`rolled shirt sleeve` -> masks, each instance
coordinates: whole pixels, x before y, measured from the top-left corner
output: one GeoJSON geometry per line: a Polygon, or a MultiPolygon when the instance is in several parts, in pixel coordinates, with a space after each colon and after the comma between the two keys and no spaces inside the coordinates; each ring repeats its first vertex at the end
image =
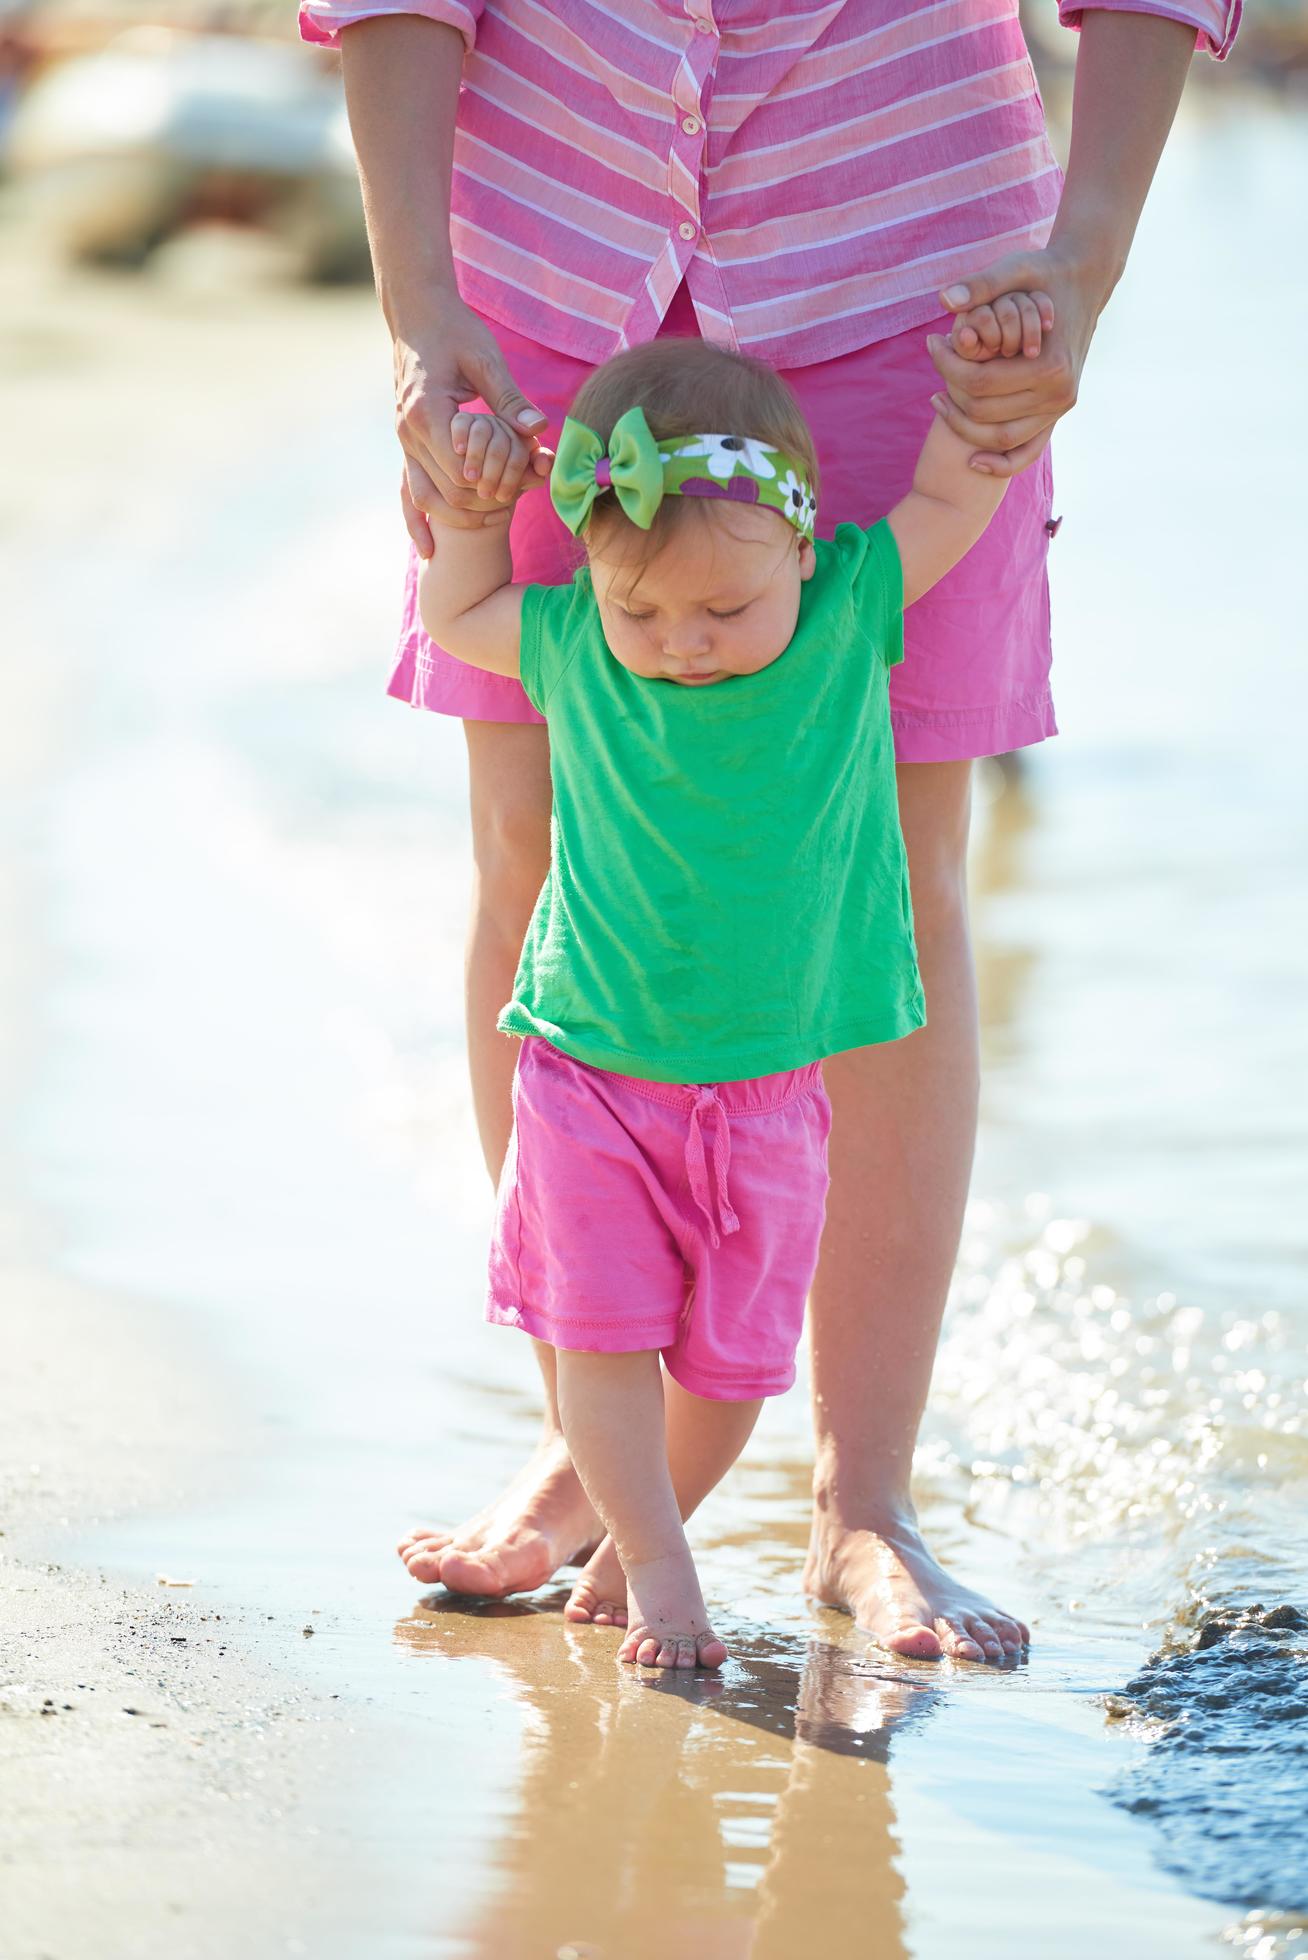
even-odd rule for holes
{"type": "Polygon", "coordinates": [[[1151,14],[1194,26],[1196,33],[1196,51],[1209,53],[1216,59],[1224,59],[1233,45],[1242,14],[1242,0],[1087,0],[1059,0],[1059,20],[1065,26],[1079,30],[1085,11],[1105,10],[1151,14]]]}
{"type": "Polygon", "coordinates": [[[314,45],[332,48],[339,47],[341,29],[368,19],[396,15],[413,15],[457,28],[462,35],[466,51],[470,52],[474,46],[478,21],[483,10],[483,0],[407,0],[327,0],[302,0],[297,18],[301,39],[314,45]]]}

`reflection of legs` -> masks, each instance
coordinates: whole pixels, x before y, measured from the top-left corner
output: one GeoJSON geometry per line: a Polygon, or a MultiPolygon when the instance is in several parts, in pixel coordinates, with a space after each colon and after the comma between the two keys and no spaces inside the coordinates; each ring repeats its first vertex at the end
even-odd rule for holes
{"type": "MultiPolygon", "coordinates": [[[[663,1379],[667,1460],[680,1517],[686,1522],[734,1464],[755,1426],[762,1402],[711,1401],[691,1394],[667,1374],[663,1379]]],[[[624,1625],[627,1619],[625,1574],[612,1538],[607,1535],[584,1569],[565,1607],[565,1618],[572,1621],[624,1625]]]]}
{"type": "Polygon", "coordinates": [[[907,849],[929,1024],[904,1040],[835,1057],[824,1069],[834,1114],[827,1222],[812,1298],[812,1346],[817,1452],[814,1533],[805,1583],[822,1600],[843,1606],[887,1648],[924,1659],[948,1655],[996,1661],[1019,1648],[1026,1629],[953,1579],[933,1560],[918,1531],[909,1486],[914,1445],[927,1396],[943,1309],[960,1231],[973,1151],[978,1071],[975,995],[968,935],[965,876],[970,764],[954,763],[902,765],[898,772],[901,817],[907,849]]]}
{"type": "Polygon", "coordinates": [[[628,1633],[619,1652],[620,1659],[665,1667],[718,1667],[727,1651],[712,1631],[683,1527],[666,1448],[664,1401],[658,1352],[599,1354],[560,1350],[555,1354],[559,1411],[569,1451],[590,1499],[615,1544],[628,1584],[628,1633]]]}
{"type": "MultiPolygon", "coordinates": [[[[495,1030],[498,1011],[510,997],[519,954],[535,900],[548,869],[551,796],[547,732],[541,725],[466,721],[475,870],[473,905],[465,964],[467,1032],[474,1107],[483,1152],[493,1181],[498,1179],[511,1128],[510,1089],[518,1045],[495,1030]]],[[[593,1513],[571,1466],[558,1424],[552,1348],[535,1342],[545,1393],[544,1430],[538,1449],[497,1502],[455,1531],[424,1529],[408,1534],[398,1548],[412,1576],[424,1585],[441,1581],[453,1590],[488,1595],[536,1588],[599,1536],[593,1513]]]]}

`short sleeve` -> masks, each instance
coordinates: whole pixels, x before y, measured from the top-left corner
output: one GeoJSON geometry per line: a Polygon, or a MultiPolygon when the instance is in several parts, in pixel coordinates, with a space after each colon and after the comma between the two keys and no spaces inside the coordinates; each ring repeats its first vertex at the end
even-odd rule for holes
{"type": "Polygon", "coordinates": [[[1242,0],[1059,0],[1059,20],[1065,26],[1079,31],[1085,11],[1107,10],[1151,14],[1194,26],[1196,33],[1196,51],[1209,53],[1218,60],[1225,59],[1234,43],[1242,15],[1242,0]]]}
{"type": "Polygon", "coordinates": [[[899,552],[888,520],[884,520],[866,530],[850,523],[838,526],[831,546],[850,585],[857,625],[872,641],[888,669],[899,664],[904,656],[903,617],[903,575],[899,552]]]}
{"type": "Polygon", "coordinates": [[[548,716],[548,704],[560,679],[575,658],[594,622],[594,607],[587,574],[582,571],[571,584],[563,586],[528,585],[524,588],[519,645],[520,681],[532,705],[540,714],[548,716]]]}
{"type": "Polygon", "coordinates": [[[430,0],[302,0],[298,16],[299,33],[303,40],[317,46],[339,48],[341,29],[372,18],[402,15],[412,15],[457,28],[463,37],[466,52],[471,52],[475,42],[477,26],[485,4],[482,0],[430,0]]]}

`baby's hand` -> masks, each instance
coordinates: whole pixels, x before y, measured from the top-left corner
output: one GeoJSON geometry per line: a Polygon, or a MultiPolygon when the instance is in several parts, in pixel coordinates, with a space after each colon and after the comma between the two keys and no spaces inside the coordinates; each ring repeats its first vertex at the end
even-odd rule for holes
{"type": "Polygon", "coordinates": [[[969,360],[983,363],[999,356],[1012,357],[1021,354],[1028,358],[1038,357],[1042,349],[1043,337],[1052,331],[1055,316],[1052,298],[1042,291],[1010,293],[956,315],[951,328],[950,343],[956,353],[969,360]]]}
{"type": "Polygon", "coordinates": [[[498,416],[488,412],[459,411],[451,420],[451,443],[455,453],[463,458],[463,480],[476,488],[477,495],[486,506],[510,506],[522,492],[538,486],[548,476],[553,457],[541,449],[535,437],[523,435],[498,416]]]}

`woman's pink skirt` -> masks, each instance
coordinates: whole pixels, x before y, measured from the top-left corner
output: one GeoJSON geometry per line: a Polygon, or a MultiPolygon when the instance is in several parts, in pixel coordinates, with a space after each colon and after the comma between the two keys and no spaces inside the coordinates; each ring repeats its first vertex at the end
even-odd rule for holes
{"type": "MultiPolygon", "coordinates": [[[[956,568],[906,613],[906,657],[891,675],[891,707],[898,761],[942,761],[988,756],[1032,744],[1057,732],[1049,683],[1051,652],[1046,562],[1051,533],[1052,474],[1048,451],[1014,480],[986,534],[956,568]]],[[[948,318],[825,362],[783,371],[814,432],[822,469],[817,532],[829,537],[837,523],[875,524],[906,492],[932,413],[929,397],[941,386],[925,345],[929,331],[949,332],[948,318]]],[[[416,603],[417,553],[410,557],[400,646],[388,692],[417,707],[474,721],[540,722],[518,681],[469,668],[436,647],[420,626],[416,603]]],[[[564,416],[590,368],[584,363],[491,322],[511,373],[528,398],[549,416],[548,445],[556,444],[564,416]]],[[[582,560],[543,489],[520,500],[510,527],[515,577],[526,583],[563,583],[582,560]]],[[[661,333],[687,335],[698,331],[684,286],[672,302],[661,333]]]]}

